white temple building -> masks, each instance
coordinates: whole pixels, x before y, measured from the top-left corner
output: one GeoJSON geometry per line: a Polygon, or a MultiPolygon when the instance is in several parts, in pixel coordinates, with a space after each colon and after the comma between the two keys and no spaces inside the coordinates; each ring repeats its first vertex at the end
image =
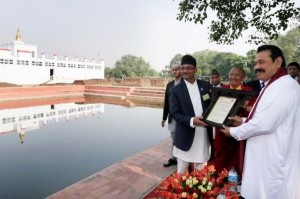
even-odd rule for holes
{"type": "Polygon", "coordinates": [[[71,58],[67,56],[61,57],[56,55],[48,56],[44,54],[38,55],[37,45],[25,44],[21,39],[20,31],[18,29],[14,42],[5,44],[0,44],[0,82],[3,82],[21,85],[32,85],[49,83],[47,84],[62,83],[72,83],[76,80],[104,79],[104,60],[89,60],[85,58],[81,59],[77,58],[71,58]]]}

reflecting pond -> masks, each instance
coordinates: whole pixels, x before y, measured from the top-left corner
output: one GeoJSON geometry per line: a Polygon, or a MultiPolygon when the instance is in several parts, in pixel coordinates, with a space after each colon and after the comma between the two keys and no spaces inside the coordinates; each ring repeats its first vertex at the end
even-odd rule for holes
{"type": "Polygon", "coordinates": [[[162,115],[162,109],[158,108],[138,107],[128,107],[116,105],[102,104],[62,103],[0,110],[0,156],[1,160],[0,169],[0,198],[28,198],[32,199],[39,198],[43,198],[64,188],[103,169],[125,158],[154,145],[169,136],[166,128],[161,128],[160,123],[162,115]]]}

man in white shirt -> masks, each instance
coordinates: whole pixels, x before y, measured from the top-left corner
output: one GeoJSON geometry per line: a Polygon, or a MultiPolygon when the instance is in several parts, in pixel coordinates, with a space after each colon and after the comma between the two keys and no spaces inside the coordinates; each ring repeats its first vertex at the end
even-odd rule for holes
{"type": "Polygon", "coordinates": [[[173,117],[176,121],[176,125],[175,134],[173,154],[177,159],[177,173],[183,174],[187,169],[190,163],[194,163],[194,169],[202,169],[203,164],[209,160],[210,156],[210,147],[212,147],[212,128],[207,126],[202,120],[202,114],[208,107],[210,103],[210,89],[211,87],[209,82],[195,79],[195,75],[197,71],[196,61],[191,55],[186,55],[182,57],[181,64],[181,75],[184,80],[180,82],[177,86],[173,87],[171,93],[171,112],[173,117]]]}
{"type": "Polygon", "coordinates": [[[233,124],[237,127],[226,127],[221,131],[228,136],[231,136],[238,140],[243,140],[247,139],[241,194],[245,199],[271,199],[276,198],[296,199],[300,197],[300,134],[300,88],[297,82],[292,79],[287,73],[285,66],[285,60],[281,49],[273,45],[263,45],[258,48],[254,64],[254,70],[258,78],[264,82],[265,86],[262,90],[247,119],[245,120],[236,116],[228,118],[233,120],[233,124]]]}

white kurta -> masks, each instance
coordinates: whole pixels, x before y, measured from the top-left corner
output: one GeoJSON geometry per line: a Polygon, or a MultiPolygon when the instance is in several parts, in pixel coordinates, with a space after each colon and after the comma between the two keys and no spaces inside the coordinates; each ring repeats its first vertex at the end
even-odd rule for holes
{"type": "MultiPolygon", "coordinates": [[[[183,151],[174,146],[173,153],[174,156],[185,161],[185,162],[202,163],[206,163],[210,156],[209,148],[210,146],[207,133],[207,129],[204,127],[197,126],[196,128],[195,126],[195,134],[194,138],[193,143],[189,151],[183,151]]],[[[193,105],[194,111],[196,116],[201,116],[203,112],[203,110],[199,90],[196,80],[194,84],[190,84],[189,82],[185,81],[187,86],[190,97],[193,105]]]]}
{"type": "Polygon", "coordinates": [[[300,198],[300,124],[300,86],[290,76],[285,75],[274,82],[267,88],[258,104],[253,116],[249,122],[238,127],[230,128],[231,135],[238,140],[247,140],[245,155],[243,178],[241,191],[241,195],[247,199],[293,199],[300,198]]]}

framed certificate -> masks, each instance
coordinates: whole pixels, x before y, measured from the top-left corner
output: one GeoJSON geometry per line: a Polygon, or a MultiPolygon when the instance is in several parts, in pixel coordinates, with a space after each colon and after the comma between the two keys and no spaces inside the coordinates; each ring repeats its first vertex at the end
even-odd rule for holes
{"type": "Polygon", "coordinates": [[[239,109],[243,104],[245,101],[250,99],[255,96],[256,96],[256,92],[254,91],[245,91],[241,90],[227,89],[215,87],[213,87],[212,90],[212,101],[210,105],[206,111],[203,116],[203,121],[209,125],[215,127],[222,128],[223,124],[227,126],[232,126],[229,120],[228,121],[228,117],[236,115],[239,109]]]}

